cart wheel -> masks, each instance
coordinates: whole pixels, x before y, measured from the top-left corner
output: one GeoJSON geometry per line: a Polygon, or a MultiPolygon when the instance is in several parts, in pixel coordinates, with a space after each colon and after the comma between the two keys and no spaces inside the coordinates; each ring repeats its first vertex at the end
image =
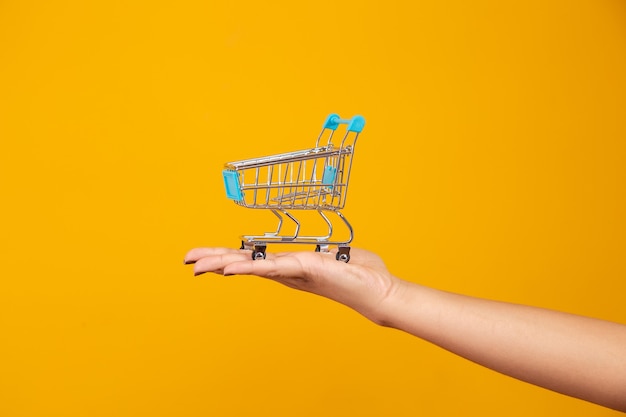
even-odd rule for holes
{"type": "Polygon", "coordinates": [[[346,263],[348,263],[350,259],[350,247],[339,247],[336,256],[336,260],[346,263]]]}
{"type": "Polygon", "coordinates": [[[336,256],[336,260],[346,263],[348,263],[350,259],[350,255],[346,253],[342,254],[343,253],[337,253],[336,256]]]}
{"type": "Polygon", "coordinates": [[[328,253],[329,251],[329,245],[327,244],[318,244],[317,246],[316,244],[315,252],[319,252],[328,253]]]}
{"type": "Polygon", "coordinates": [[[255,260],[261,260],[266,259],[266,254],[265,249],[266,251],[266,246],[255,246],[252,252],[252,259],[255,260]]]}

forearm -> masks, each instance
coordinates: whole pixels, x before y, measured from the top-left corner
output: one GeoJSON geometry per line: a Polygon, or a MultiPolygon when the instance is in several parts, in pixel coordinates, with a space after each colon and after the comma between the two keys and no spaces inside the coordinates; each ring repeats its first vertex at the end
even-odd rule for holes
{"type": "Polygon", "coordinates": [[[626,411],[626,326],[619,324],[538,308],[481,299],[439,291],[403,281],[399,281],[387,298],[379,313],[382,324],[408,332],[477,363],[502,373],[552,390],[617,409],[626,411]]]}

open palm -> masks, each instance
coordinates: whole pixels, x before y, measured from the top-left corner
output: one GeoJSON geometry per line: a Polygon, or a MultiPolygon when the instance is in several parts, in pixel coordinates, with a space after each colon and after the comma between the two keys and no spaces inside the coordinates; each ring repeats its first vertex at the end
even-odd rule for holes
{"type": "Polygon", "coordinates": [[[190,251],[185,258],[185,263],[195,263],[194,269],[195,275],[210,272],[227,275],[253,275],[273,280],[292,288],[317,294],[339,302],[353,308],[374,321],[379,321],[377,314],[381,305],[395,287],[399,280],[391,275],[380,257],[371,252],[352,247],[350,263],[346,263],[335,260],[335,253],[313,252],[304,251],[294,252],[268,253],[265,260],[251,260],[250,251],[225,248],[197,248],[190,251]]]}

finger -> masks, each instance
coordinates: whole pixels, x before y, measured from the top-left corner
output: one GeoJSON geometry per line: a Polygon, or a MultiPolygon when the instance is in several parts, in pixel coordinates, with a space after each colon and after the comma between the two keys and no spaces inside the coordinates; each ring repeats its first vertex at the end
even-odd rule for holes
{"type": "Polygon", "coordinates": [[[194,267],[194,275],[199,275],[208,272],[218,273],[223,274],[226,266],[233,263],[248,260],[250,260],[250,251],[229,251],[225,253],[219,253],[203,257],[196,261],[194,267]]]}
{"type": "Polygon", "coordinates": [[[209,248],[195,248],[191,250],[185,255],[184,262],[186,264],[192,264],[196,262],[200,259],[209,256],[220,255],[230,253],[236,253],[240,251],[232,248],[214,247],[209,248]]]}
{"type": "Polygon", "coordinates": [[[341,281],[350,276],[348,269],[352,268],[345,263],[336,261],[332,255],[321,253],[297,252],[299,253],[281,253],[270,259],[260,260],[249,260],[234,262],[225,266],[223,271],[224,275],[253,275],[273,280],[292,288],[320,294],[328,281],[341,281]]]}
{"type": "Polygon", "coordinates": [[[279,253],[262,260],[255,261],[246,259],[247,261],[235,262],[225,266],[224,271],[225,274],[254,275],[271,279],[288,278],[307,278],[311,264],[319,264],[320,258],[325,258],[321,254],[307,253],[287,253],[279,253]]]}
{"type": "Polygon", "coordinates": [[[262,277],[271,278],[277,276],[280,269],[276,264],[278,260],[276,259],[252,260],[249,257],[229,264],[224,266],[224,270],[223,271],[225,275],[254,275],[262,277]]]}

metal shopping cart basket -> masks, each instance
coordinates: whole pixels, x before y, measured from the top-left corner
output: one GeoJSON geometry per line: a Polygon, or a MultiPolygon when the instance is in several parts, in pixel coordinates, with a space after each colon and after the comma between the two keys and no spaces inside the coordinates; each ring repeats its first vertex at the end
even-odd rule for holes
{"type": "Polygon", "coordinates": [[[340,211],[345,205],[355,145],[359,135],[364,128],[365,120],[362,116],[355,116],[349,119],[342,119],[338,114],[329,114],[313,148],[292,152],[226,163],[223,172],[226,195],[238,205],[248,208],[270,210],[278,219],[277,231],[256,235],[241,235],[242,249],[250,249],[254,260],[265,259],[267,245],[271,243],[314,244],[316,251],[328,252],[331,245],[339,247],[335,259],[348,263],[350,256],[350,243],[353,239],[354,234],[352,226],[340,211]],[[316,210],[329,228],[324,236],[305,236],[300,234],[300,222],[290,211],[295,210],[316,210]],[[342,240],[333,240],[333,223],[327,214],[331,213],[337,216],[347,228],[349,236],[342,240]],[[295,223],[295,232],[288,235],[280,234],[283,223],[284,215],[295,223]],[[345,128],[343,135],[339,135],[338,145],[333,142],[335,134],[340,126],[345,128]]]}

